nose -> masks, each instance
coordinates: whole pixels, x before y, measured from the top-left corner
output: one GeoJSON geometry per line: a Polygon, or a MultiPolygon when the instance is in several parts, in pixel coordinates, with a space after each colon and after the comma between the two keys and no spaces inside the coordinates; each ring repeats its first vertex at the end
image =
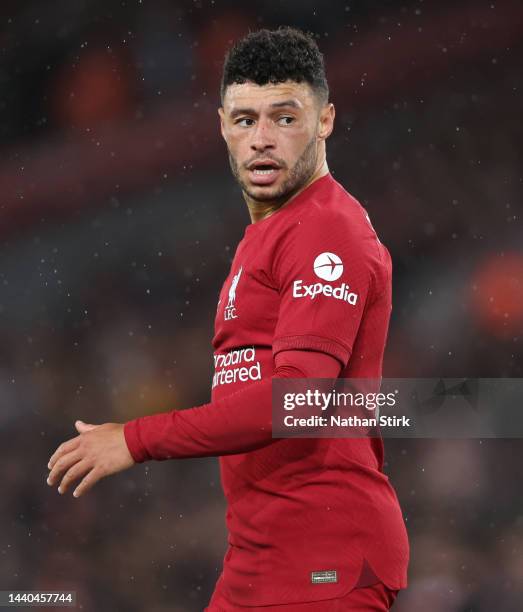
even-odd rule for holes
{"type": "Polygon", "coordinates": [[[276,144],[274,137],[274,133],[271,126],[271,123],[268,119],[260,118],[257,123],[255,128],[252,133],[251,149],[255,151],[264,151],[268,149],[274,149],[276,144]]]}

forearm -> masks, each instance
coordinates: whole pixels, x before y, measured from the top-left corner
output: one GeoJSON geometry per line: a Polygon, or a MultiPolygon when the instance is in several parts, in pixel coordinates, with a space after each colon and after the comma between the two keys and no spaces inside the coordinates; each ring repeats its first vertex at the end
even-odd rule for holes
{"type": "Polygon", "coordinates": [[[220,400],[185,410],[176,410],[144,417],[126,423],[124,430],[126,441],[135,461],[212,456],[246,452],[268,444],[272,441],[271,421],[271,378],[250,384],[247,388],[220,400]]]}
{"type": "MultiPolygon", "coordinates": [[[[215,456],[249,452],[272,443],[272,378],[266,378],[224,398],[196,407],[184,410],[178,410],[142,417],[126,423],[124,430],[126,441],[134,460],[140,462],[150,459],[162,460],[176,458],[215,456]]],[[[287,356],[279,359],[273,378],[301,378],[313,375],[317,377],[336,377],[340,369],[340,363],[331,356],[321,353],[300,351],[286,351],[287,356]]]]}

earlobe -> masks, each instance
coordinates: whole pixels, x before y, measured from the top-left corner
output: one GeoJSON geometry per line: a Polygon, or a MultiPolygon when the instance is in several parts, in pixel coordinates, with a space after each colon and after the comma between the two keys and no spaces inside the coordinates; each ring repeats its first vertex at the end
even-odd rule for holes
{"type": "Polygon", "coordinates": [[[332,124],[328,125],[324,123],[322,123],[319,131],[318,136],[320,140],[325,140],[331,134],[332,130],[332,124]]]}
{"type": "Polygon", "coordinates": [[[329,137],[333,130],[335,111],[334,106],[331,102],[325,109],[325,114],[320,120],[320,132],[319,130],[320,139],[324,140],[329,137]]]}

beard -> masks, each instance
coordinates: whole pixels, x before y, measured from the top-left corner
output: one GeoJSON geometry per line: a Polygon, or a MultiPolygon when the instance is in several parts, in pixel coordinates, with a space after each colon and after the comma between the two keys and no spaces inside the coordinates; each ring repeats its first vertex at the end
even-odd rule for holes
{"type": "MultiPolygon", "coordinates": [[[[268,191],[265,193],[256,193],[250,190],[248,186],[241,177],[237,161],[228,149],[229,161],[232,173],[239,184],[243,192],[252,200],[256,202],[267,202],[284,203],[305,185],[312,175],[316,167],[317,160],[316,137],[314,136],[307,144],[303,152],[288,173],[287,177],[279,187],[274,191],[268,191]]],[[[282,169],[287,169],[287,164],[282,160],[269,155],[269,157],[278,163],[282,169]]]]}

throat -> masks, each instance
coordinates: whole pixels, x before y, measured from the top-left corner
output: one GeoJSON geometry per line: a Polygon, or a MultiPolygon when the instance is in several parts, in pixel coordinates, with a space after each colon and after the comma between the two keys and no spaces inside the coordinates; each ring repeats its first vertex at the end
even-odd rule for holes
{"type": "Polygon", "coordinates": [[[284,205],[284,202],[270,202],[272,203],[263,202],[263,203],[251,201],[247,203],[250,217],[252,222],[255,223],[269,217],[270,216],[284,205]]]}

